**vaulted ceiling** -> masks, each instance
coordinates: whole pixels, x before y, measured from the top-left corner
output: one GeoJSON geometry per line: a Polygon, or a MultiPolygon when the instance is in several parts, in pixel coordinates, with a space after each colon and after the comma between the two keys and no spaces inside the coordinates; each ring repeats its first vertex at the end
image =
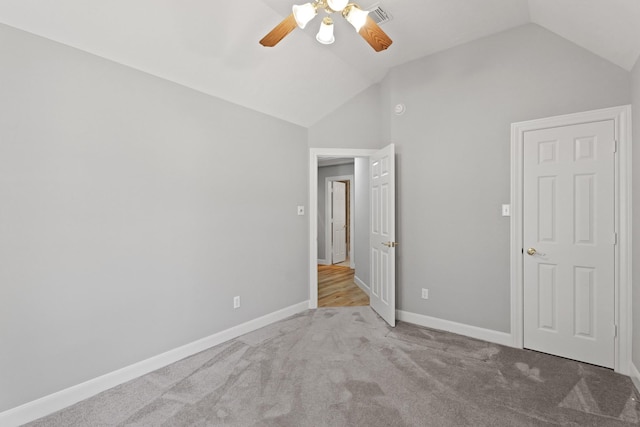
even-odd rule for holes
{"type": "Polygon", "coordinates": [[[274,48],[261,47],[257,42],[289,13],[293,3],[303,3],[308,0],[264,0],[242,1],[198,0],[0,0],[0,22],[126,65],[252,109],[304,126],[311,125],[358,93],[381,80],[392,67],[487,35],[528,23],[535,23],[601,56],[627,70],[632,68],[640,54],[640,0],[358,0],[358,4],[367,10],[379,4],[393,19],[380,27],[395,41],[388,50],[377,53],[342,19],[335,20],[336,43],[322,46],[315,39],[319,22],[317,18],[303,30],[297,29],[274,48]]]}

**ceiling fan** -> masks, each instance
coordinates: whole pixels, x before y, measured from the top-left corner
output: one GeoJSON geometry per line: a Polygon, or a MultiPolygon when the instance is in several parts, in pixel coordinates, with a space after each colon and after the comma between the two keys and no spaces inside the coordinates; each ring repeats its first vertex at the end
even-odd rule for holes
{"type": "Polygon", "coordinates": [[[260,40],[260,44],[266,47],[273,47],[297,27],[303,29],[317,14],[319,10],[323,10],[328,14],[322,20],[319,31],[316,37],[317,41],[323,44],[332,44],[335,40],[333,33],[333,21],[331,17],[332,13],[340,13],[370,45],[377,52],[385,50],[391,45],[392,41],[368,14],[369,12],[364,10],[357,5],[346,0],[314,0],[313,2],[300,5],[293,5],[291,14],[269,32],[264,38],[260,40]]]}

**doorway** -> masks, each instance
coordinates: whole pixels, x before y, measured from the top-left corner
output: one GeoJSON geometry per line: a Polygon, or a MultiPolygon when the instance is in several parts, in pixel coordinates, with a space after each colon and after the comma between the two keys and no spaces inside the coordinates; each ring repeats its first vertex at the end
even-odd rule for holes
{"type": "Polygon", "coordinates": [[[324,257],[320,253],[318,263],[324,265],[341,265],[355,268],[354,257],[355,185],[354,173],[355,159],[343,159],[347,162],[340,165],[337,171],[348,172],[350,175],[326,176],[336,172],[335,166],[319,166],[325,163],[325,159],[320,159],[318,170],[318,183],[324,181],[324,195],[319,186],[318,203],[319,207],[318,230],[319,235],[318,252],[323,251],[324,257]],[[320,237],[324,235],[324,249],[320,237]]]}
{"type": "MultiPolygon", "coordinates": [[[[355,157],[343,157],[323,156],[318,159],[318,219],[317,223],[318,235],[318,307],[358,306],[369,305],[369,296],[365,287],[359,287],[355,282],[355,255],[354,251],[355,233],[354,226],[355,216],[355,157]]],[[[361,219],[366,217],[363,212],[359,212],[361,219]]]]}
{"type": "Polygon", "coordinates": [[[631,163],[630,148],[630,106],[624,106],[512,124],[511,231],[511,285],[512,333],[515,348],[525,347],[614,368],[617,373],[628,374],[630,357],[631,309],[629,305],[631,288],[630,237],[631,163]],[[565,335],[565,341],[552,342],[555,335],[565,335]],[[593,353],[597,355],[596,360],[589,359],[593,353]],[[584,345],[595,345],[585,350],[584,345]]]}
{"type": "MultiPolygon", "coordinates": [[[[368,157],[376,152],[376,150],[360,149],[310,149],[309,172],[309,193],[310,197],[309,202],[309,228],[310,232],[309,241],[309,253],[310,257],[309,272],[309,307],[313,309],[318,307],[318,262],[324,260],[326,265],[326,255],[320,258],[319,247],[326,247],[326,231],[318,230],[318,218],[326,215],[326,207],[320,210],[318,194],[321,187],[325,188],[326,183],[318,179],[318,170],[321,159],[342,159],[347,158],[353,160],[358,157],[368,157]]],[[[357,232],[354,218],[354,223],[350,248],[352,255],[357,249],[357,244],[355,236],[357,232]]],[[[351,257],[350,262],[356,263],[355,255],[351,257]]],[[[358,283],[358,285],[366,286],[366,283],[358,283]]],[[[354,281],[357,281],[357,275],[354,274],[354,281]]],[[[354,200],[356,187],[354,184],[354,200]]],[[[358,265],[354,265],[358,271],[358,265]]],[[[340,175],[333,174],[335,177],[340,175]]]]}
{"type": "Polygon", "coordinates": [[[356,228],[365,227],[359,238],[364,240],[359,243],[358,232],[352,243],[352,251],[355,255],[356,276],[354,281],[369,291],[370,305],[392,328],[396,323],[396,280],[395,276],[396,248],[398,244],[395,240],[395,146],[391,144],[379,150],[353,149],[321,149],[311,148],[309,152],[309,217],[310,244],[309,297],[309,307],[313,309],[318,307],[318,274],[317,270],[318,250],[318,175],[318,161],[324,157],[342,157],[359,158],[366,167],[362,181],[356,175],[356,184],[365,182],[366,186],[360,194],[365,195],[369,199],[363,205],[365,209],[356,209],[356,213],[366,211],[369,217],[366,221],[356,221],[356,228]],[[366,280],[360,283],[357,277],[359,270],[366,274],[366,280]],[[366,264],[364,269],[361,262],[366,264]]]}

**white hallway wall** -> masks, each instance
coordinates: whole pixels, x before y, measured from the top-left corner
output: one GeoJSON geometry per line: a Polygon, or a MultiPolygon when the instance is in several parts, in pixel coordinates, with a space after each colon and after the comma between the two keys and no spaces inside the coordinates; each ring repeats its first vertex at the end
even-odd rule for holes
{"type": "Polygon", "coordinates": [[[520,27],[435,54],[394,68],[379,86],[372,87],[309,129],[309,140],[312,147],[333,147],[337,141],[324,136],[341,134],[340,147],[379,148],[390,142],[396,143],[398,172],[397,183],[397,239],[400,243],[397,252],[398,308],[405,311],[502,332],[510,332],[509,243],[509,220],[500,216],[500,205],[509,202],[510,176],[510,123],[515,122],[630,103],[630,74],[624,70],[533,24],[520,27]],[[378,116],[377,136],[371,136],[371,129],[350,126],[353,117],[375,117],[378,116]],[[392,114],[395,103],[405,103],[407,110],[401,117],[392,114]],[[419,299],[422,287],[430,289],[430,300],[419,299]],[[367,101],[378,100],[382,105],[370,105],[367,101]]]}
{"type": "Polygon", "coordinates": [[[0,412],[164,352],[282,308],[308,300],[308,219],[296,215],[296,205],[307,205],[307,129],[263,115],[82,52],[0,25],[0,308],[0,412]],[[232,310],[232,297],[242,295],[242,308],[232,310]]]}
{"type": "Polygon", "coordinates": [[[356,280],[360,280],[365,286],[370,287],[370,277],[369,238],[370,222],[369,173],[369,158],[364,158],[360,157],[355,159],[354,169],[355,173],[355,222],[354,226],[355,230],[355,251],[354,255],[356,280]]]}

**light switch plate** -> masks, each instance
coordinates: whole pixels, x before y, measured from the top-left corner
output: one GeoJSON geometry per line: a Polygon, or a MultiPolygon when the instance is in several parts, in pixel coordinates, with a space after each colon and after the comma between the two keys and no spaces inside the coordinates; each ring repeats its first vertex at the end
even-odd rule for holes
{"type": "Polygon", "coordinates": [[[299,206],[301,205],[297,206],[297,213],[299,216],[303,216],[304,214],[304,206],[299,206]]]}
{"type": "Polygon", "coordinates": [[[511,213],[510,212],[510,205],[508,204],[503,204],[502,207],[502,216],[507,217],[509,217],[511,213]]]}

